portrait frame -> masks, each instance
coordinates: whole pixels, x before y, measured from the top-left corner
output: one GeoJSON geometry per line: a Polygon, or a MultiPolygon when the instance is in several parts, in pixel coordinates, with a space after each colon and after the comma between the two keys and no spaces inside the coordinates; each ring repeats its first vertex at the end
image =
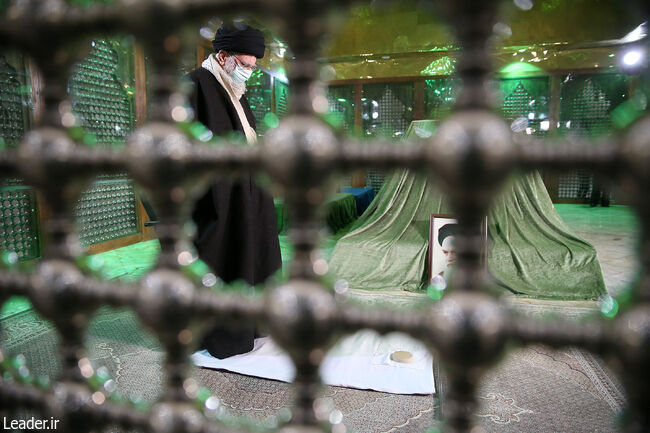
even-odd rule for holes
{"type": "MultiPolygon", "coordinates": [[[[442,247],[438,239],[438,235],[441,228],[446,225],[457,225],[459,220],[452,214],[430,214],[429,235],[429,245],[427,268],[428,266],[428,283],[430,284],[435,276],[444,271],[447,266],[445,256],[442,252],[442,247]]],[[[484,240],[484,245],[482,249],[483,253],[481,259],[483,265],[487,270],[487,225],[488,221],[486,216],[480,222],[481,235],[484,240]]]]}

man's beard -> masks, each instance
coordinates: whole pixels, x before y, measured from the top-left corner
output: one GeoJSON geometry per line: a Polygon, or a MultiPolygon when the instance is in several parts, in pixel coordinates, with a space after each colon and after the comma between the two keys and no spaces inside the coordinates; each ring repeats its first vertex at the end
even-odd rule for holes
{"type": "Polygon", "coordinates": [[[454,269],[453,268],[452,264],[450,264],[446,266],[442,272],[443,277],[447,282],[450,279],[454,269]]]}
{"type": "Polygon", "coordinates": [[[230,74],[235,70],[237,64],[236,63],[234,56],[226,57],[224,66],[222,67],[227,74],[228,83],[231,87],[236,95],[240,97],[246,92],[246,82],[239,84],[235,83],[232,79],[230,74]]]}

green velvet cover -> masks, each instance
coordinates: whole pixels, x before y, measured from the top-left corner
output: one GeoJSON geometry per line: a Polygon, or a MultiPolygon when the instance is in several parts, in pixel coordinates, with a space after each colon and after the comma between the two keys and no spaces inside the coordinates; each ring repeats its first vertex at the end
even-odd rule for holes
{"type": "Polygon", "coordinates": [[[279,198],[274,198],[274,205],[278,229],[278,233],[284,233],[288,227],[287,221],[288,219],[286,207],[284,205],[284,200],[279,198]]]}
{"type": "Polygon", "coordinates": [[[349,193],[336,193],[327,200],[324,205],[325,218],[326,222],[332,233],[335,233],[344,227],[356,220],[358,216],[357,213],[356,200],[354,195],[349,193]]]}
{"type": "MultiPolygon", "coordinates": [[[[497,284],[515,293],[532,297],[566,299],[595,299],[606,292],[600,266],[593,246],[572,233],[556,211],[538,173],[534,172],[514,180],[496,201],[488,215],[488,267],[497,284]]],[[[403,171],[388,176],[376,199],[357,221],[349,233],[336,244],[330,263],[330,270],[335,277],[347,279],[351,288],[374,290],[388,289],[421,290],[426,287],[429,219],[430,213],[453,213],[441,194],[429,185],[424,177],[403,171]]],[[[433,121],[417,121],[410,126],[408,135],[430,133],[434,127],[433,121]]]]}
{"type": "MultiPolygon", "coordinates": [[[[325,202],[321,210],[326,223],[333,234],[339,231],[339,230],[353,222],[358,217],[357,213],[356,200],[353,194],[345,193],[336,193],[329,197],[325,202]]],[[[278,233],[284,233],[290,224],[288,221],[288,214],[283,199],[275,198],[274,203],[278,229],[278,233]]]]}

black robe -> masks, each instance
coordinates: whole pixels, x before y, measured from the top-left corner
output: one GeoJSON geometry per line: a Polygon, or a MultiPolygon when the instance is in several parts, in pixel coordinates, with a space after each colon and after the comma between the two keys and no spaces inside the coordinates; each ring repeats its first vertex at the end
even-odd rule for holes
{"type": "MultiPolygon", "coordinates": [[[[197,203],[192,216],[197,228],[195,243],[200,258],[212,268],[216,275],[226,283],[241,279],[252,285],[262,282],[281,268],[281,258],[275,211],[272,197],[256,186],[250,175],[243,175],[234,180],[220,180],[213,184],[210,189],[197,203]]],[[[199,68],[186,75],[195,84],[189,98],[197,120],[204,124],[215,135],[224,135],[234,131],[245,132],[227,92],[210,71],[204,68],[199,68]]],[[[219,359],[252,350],[255,333],[255,324],[249,323],[232,328],[218,325],[205,336],[202,346],[219,359]]],[[[247,100],[244,95],[240,100],[250,126],[256,128],[255,120],[247,100]]]]}

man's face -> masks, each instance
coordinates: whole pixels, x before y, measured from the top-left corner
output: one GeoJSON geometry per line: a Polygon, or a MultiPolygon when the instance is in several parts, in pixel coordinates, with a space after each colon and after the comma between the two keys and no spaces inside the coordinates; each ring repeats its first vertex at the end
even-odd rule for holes
{"type": "Polygon", "coordinates": [[[442,251],[445,257],[447,267],[448,267],[455,263],[456,258],[455,243],[455,236],[448,236],[443,240],[442,245],[442,251]]]}
{"type": "Polygon", "coordinates": [[[250,71],[256,66],[256,62],[257,58],[253,55],[243,54],[234,54],[230,55],[224,51],[220,51],[217,57],[219,63],[223,68],[225,72],[229,74],[233,72],[238,65],[245,69],[250,71]]]}
{"type": "Polygon", "coordinates": [[[239,65],[245,69],[249,71],[253,71],[256,65],[257,58],[253,55],[245,54],[237,54],[232,56],[239,65]]]}

